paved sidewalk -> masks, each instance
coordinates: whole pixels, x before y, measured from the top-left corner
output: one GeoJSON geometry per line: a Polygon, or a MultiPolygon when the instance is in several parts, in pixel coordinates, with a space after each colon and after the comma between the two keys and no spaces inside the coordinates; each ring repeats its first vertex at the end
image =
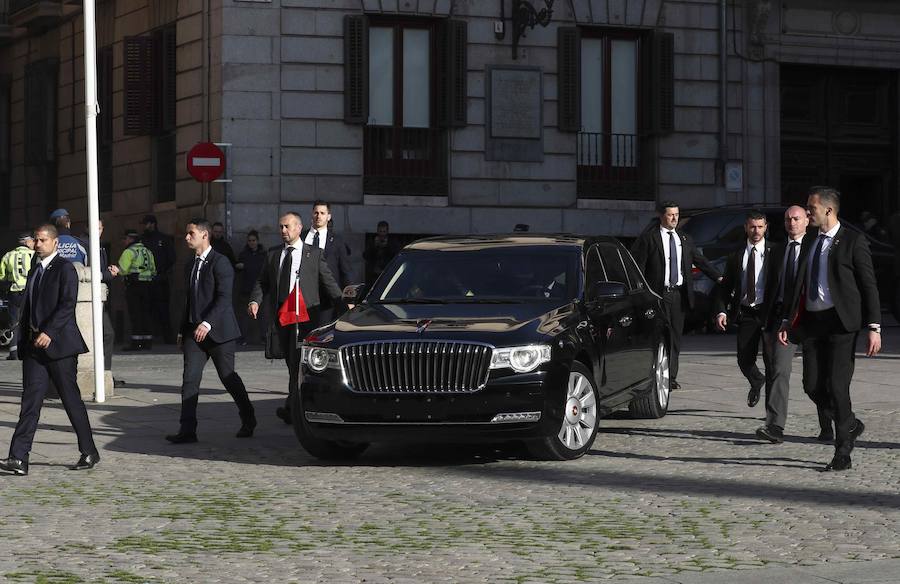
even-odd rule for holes
{"type": "MultiPolygon", "coordinates": [[[[0,580],[14,582],[546,582],[612,581],[633,584],[745,584],[900,583],[900,328],[886,331],[887,352],[877,359],[858,359],[853,391],[854,407],[867,426],[848,473],[820,473],[832,449],[815,441],[816,413],[800,387],[800,360],[796,360],[786,443],[779,445],[762,444],[752,435],[763,414],[762,404],[751,410],[745,404],[747,388],[734,360],[734,336],[688,336],[682,360],[682,390],[673,394],[670,415],[660,420],[632,420],[623,412],[603,421],[594,449],[580,461],[561,463],[531,461],[514,448],[433,447],[373,448],[354,464],[322,465],[300,449],[290,429],[273,416],[288,381],[283,364],[266,362],[258,350],[238,353],[237,366],[256,405],[260,425],[253,439],[235,439],[239,423],[236,409],[209,366],[205,373],[197,444],[173,446],[162,438],[177,429],[181,358],[176,352],[115,356],[116,375],[129,383],[105,404],[88,404],[103,462],[91,472],[75,473],[65,470],[79,455],[59,401],[48,401],[36,439],[29,477],[0,476],[0,580]]],[[[15,363],[0,361],[0,455],[5,455],[18,412],[22,368],[15,363]]]]}

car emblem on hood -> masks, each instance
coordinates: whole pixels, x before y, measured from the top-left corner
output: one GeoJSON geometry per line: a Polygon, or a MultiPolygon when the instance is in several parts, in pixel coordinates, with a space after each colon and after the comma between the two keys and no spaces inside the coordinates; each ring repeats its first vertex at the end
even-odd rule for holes
{"type": "Polygon", "coordinates": [[[425,319],[417,321],[417,325],[416,332],[418,334],[422,334],[428,327],[432,323],[432,319],[425,319]]]}

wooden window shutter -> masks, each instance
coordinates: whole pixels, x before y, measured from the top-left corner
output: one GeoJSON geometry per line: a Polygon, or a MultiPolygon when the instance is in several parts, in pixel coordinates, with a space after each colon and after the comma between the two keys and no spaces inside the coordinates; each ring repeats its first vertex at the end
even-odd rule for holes
{"type": "Polygon", "coordinates": [[[175,26],[168,26],[158,31],[154,36],[155,46],[155,65],[157,86],[156,90],[159,97],[155,102],[158,108],[157,113],[157,118],[154,131],[158,133],[170,132],[176,128],[176,62],[176,31],[175,26]]]}
{"type": "Polygon", "coordinates": [[[47,59],[30,64],[26,67],[25,90],[25,156],[27,164],[41,164],[55,160],[56,146],[57,87],[58,60],[47,59]]]}
{"type": "Polygon", "coordinates": [[[668,134],[674,130],[674,34],[655,30],[651,35],[651,60],[649,68],[652,76],[650,86],[651,90],[649,99],[650,107],[651,131],[657,134],[668,134]]]}
{"type": "Polygon", "coordinates": [[[97,96],[100,109],[97,126],[98,134],[98,143],[103,144],[111,144],[113,140],[113,113],[112,109],[113,85],[113,50],[111,46],[100,48],[97,55],[98,87],[97,96]]]}
{"type": "Polygon", "coordinates": [[[436,81],[435,88],[438,125],[442,127],[463,127],[467,125],[467,25],[465,21],[445,20],[435,29],[436,39],[435,46],[437,51],[434,74],[436,81]]]}
{"type": "Polygon", "coordinates": [[[149,36],[140,36],[136,37],[125,37],[123,41],[124,51],[123,93],[124,97],[124,135],[144,135],[151,132],[154,124],[153,75],[153,39],[149,36]]]}
{"type": "Polygon", "coordinates": [[[558,127],[560,131],[569,132],[577,132],[581,130],[580,108],[581,104],[580,87],[581,68],[580,63],[580,34],[577,27],[558,27],[558,46],[557,50],[558,62],[558,127]]]}
{"type": "Polygon", "coordinates": [[[366,124],[368,115],[368,26],[366,17],[362,15],[346,15],[344,21],[344,121],[349,124],[366,124]]]}

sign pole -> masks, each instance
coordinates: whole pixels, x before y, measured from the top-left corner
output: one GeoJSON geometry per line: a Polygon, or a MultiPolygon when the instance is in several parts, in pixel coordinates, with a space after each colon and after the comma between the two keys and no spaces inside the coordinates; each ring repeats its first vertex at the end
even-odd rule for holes
{"type": "Polygon", "coordinates": [[[99,212],[96,121],[99,110],[96,93],[96,75],[95,0],[84,0],[83,12],[84,24],[84,43],[86,130],[87,192],[90,245],[89,252],[93,339],[94,393],[95,402],[100,403],[105,402],[103,333],[101,289],[100,245],[99,228],[99,212]]]}

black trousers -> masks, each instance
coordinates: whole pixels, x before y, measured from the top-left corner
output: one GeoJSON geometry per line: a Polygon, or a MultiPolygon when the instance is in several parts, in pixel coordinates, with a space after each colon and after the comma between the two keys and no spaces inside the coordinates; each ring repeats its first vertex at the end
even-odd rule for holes
{"type": "Polygon", "coordinates": [[[152,282],[143,282],[135,280],[126,281],[126,300],[131,326],[131,340],[133,344],[152,341],[151,312],[152,282]]]}
{"type": "Polygon", "coordinates": [[[669,360],[670,374],[671,381],[676,381],[678,372],[680,349],[684,326],[686,306],[686,296],[683,287],[665,290],[663,294],[663,304],[670,322],[671,330],[671,343],[669,360]]]}
{"type": "Polygon", "coordinates": [[[856,424],[850,397],[850,385],[855,366],[855,351],[858,331],[848,331],[843,327],[835,310],[830,309],[819,312],[806,312],[803,317],[804,339],[802,343],[804,375],[804,390],[815,403],[819,412],[820,425],[833,419],[835,427],[835,454],[849,455],[854,446],[849,440],[850,429],[856,424]]]}
{"type": "Polygon", "coordinates": [[[83,454],[96,454],[97,450],[92,436],[92,432],[85,405],[81,397],[76,377],[77,360],[75,356],[54,360],[48,359],[44,351],[28,347],[21,357],[23,361],[23,377],[24,385],[19,418],[11,441],[9,455],[20,460],[27,460],[32,447],[44,399],[51,379],[55,384],[67,415],[77,437],[79,451],[83,454]]]}
{"type": "MultiPolygon", "coordinates": [[[[740,370],[752,387],[763,387],[766,383],[766,376],[757,365],[757,359],[761,342],[763,340],[764,324],[761,312],[750,308],[741,308],[738,320],[737,343],[737,359],[740,370]]],[[[767,344],[763,344],[763,361],[767,372],[772,371],[772,355],[767,344]]]]}
{"type": "Polygon", "coordinates": [[[235,340],[215,344],[208,337],[198,344],[193,337],[195,326],[190,326],[182,330],[184,362],[182,391],[182,406],[180,420],[180,433],[195,433],[197,426],[197,412],[200,384],[205,363],[211,358],[219,378],[237,406],[241,423],[246,423],[254,417],[254,409],[242,380],[234,369],[235,355],[235,340]]]}
{"type": "Polygon", "coordinates": [[[308,322],[300,325],[296,333],[293,325],[279,328],[280,339],[285,355],[285,362],[288,368],[289,374],[289,392],[284,405],[287,410],[291,410],[291,404],[293,396],[299,391],[299,386],[302,381],[301,377],[300,366],[301,351],[298,346],[298,340],[302,340],[307,334],[313,330],[314,326],[308,322]]]}
{"type": "Polygon", "coordinates": [[[10,320],[10,328],[12,332],[12,338],[9,347],[10,352],[16,352],[17,350],[18,327],[19,317],[24,300],[24,291],[22,292],[10,292],[8,296],[8,304],[10,320]]]}

